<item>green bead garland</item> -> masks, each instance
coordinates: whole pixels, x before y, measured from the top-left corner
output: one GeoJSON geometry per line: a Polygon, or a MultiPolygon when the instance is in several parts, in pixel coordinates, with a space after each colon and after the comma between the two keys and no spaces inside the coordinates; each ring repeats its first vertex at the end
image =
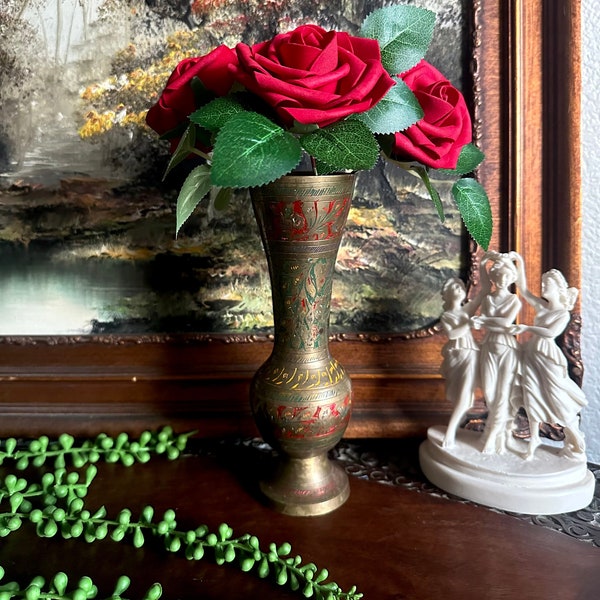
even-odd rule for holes
{"type": "MultiPolygon", "coordinates": [[[[223,522],[214,533],[204,525],[185,531],[177,529],[175,512],[169,509],[157,518],[153,507],[147,505],[136,519],[128,508],[122,509],[115,519],[110,519],[104,506],[93,512],[86,508],[84,500],[97,473],[96,462],[120,463],[126,467],[149,461],[153,455],[164,455],[170,460],[176,460],[185,449],[189,438],[193,433],[175,434],[169,426],[155,432],[144,431],[137,440],[130,440],[128,434],[122,433],[115,438],[102,433],[94,439],[77,442],[71,435],[63,434],[53,442],[46,436],[30,441],[26,447],[20,447],[15,438],[9,438],[0,443],[0,466],[7,461],[13,462],[17,471],[23,471],[31,465],[40,468],[52,462],[53,470],[44,472],[39,481],[31,482],[16,474],[8,473],[0,484],[0,537],[4,537],[19,529],[24,522],[32,522],[39,537],[83,538],[88,543],[107,538],[117,542],[129,540],[136,548],[142,547],[148,535],[162,539],[166,551],[173,553],[182,552],[188,560],[201,560],[209,550],[216,564],[237,563],[242,572],[254,572],[260,578],[271,577],[274,582],[315,600],[357,600],[363,597],[354,586],[345,593],[336,582],[327,582],[328,569],[318,569],[314,563],[303,564],[300,555],[293,556],[290,543],[270,544],[267,550],[263,550],[257,537],[249,534],[235,536],[232,528],[223,522]],[[86,467],[83,473],[66,470],[69,464],[78,469],[86,467]]],[[[5,571],[0,565],[0,600],[23,598],[27,600],[85,600],[97,597],[98,590],[89,577],[81,578],[74,589],[67,590],[70,581],[65,573],[57,573],[50,583],[37,576],[24,588],[16,582],[2,583],[5,571]]],[[[130,584],[128,576],[120,576],[109,599],[126,600],[123,596],[130,584]]],[[[143,600],[158,600],[163,592],[160,584],[155,583],[147,591],[143,600]]]]}

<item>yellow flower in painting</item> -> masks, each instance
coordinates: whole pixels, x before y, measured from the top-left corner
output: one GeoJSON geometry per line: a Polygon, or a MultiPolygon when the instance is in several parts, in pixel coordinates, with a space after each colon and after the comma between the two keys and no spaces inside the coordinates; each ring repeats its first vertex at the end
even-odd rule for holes
{"type": "MultiPolygon", "coordinates": [[[[200,51],[209,51],[206,45],[210,43],[199,31],[175,31],[167,40],[164,55],[153,63],[144,67],[140,67],[137,58],[138,53],[134,44],[130,44],[116,54],[113,64],[118,72],[110,75],[103,80],[92,83],[80,91],[80,97],[87,107],[81,112],[84,116],[84,123],[79,130],[79,135],[85,139],[99,137],[117,126],[126,128],[147,130],[145,119],[148,105],[156,100],[164,87],[171,72],[181,60],[195,56],[200,51]]],[[[199,2],[198,7],[214,4],[215,0],[199,2]]]]}
{"type": "Polygon", "coordinates": [[[115,123],[116,113],[113,111],[108,111],[102,114],[100,114],[95,111],[89,111],[86,116],[86,121],[83,126],[79,129],[79,136],[84,139],[105,133],[111,129],[115,123]]]}
{"type": "Polygon", "coordinates": [[[142,110],[144,111],[129,113],[125,114],[120,122],[121,126],[128,126],[133,125],[139,127],[146,127],[145,118],[148,110],[142,110]]]}

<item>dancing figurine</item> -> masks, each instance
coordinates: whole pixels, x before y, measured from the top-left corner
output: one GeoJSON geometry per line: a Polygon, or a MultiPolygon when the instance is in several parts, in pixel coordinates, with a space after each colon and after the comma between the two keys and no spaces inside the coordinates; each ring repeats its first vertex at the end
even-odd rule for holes
{"type": "Polygon", "coordinates": [[[535,296],[527,287],[524,265],[521,257],[517,255],[519,289],[524,298],[536,311],[533,325],[514,325],[511,331],[516,334],[527,332],[532,336],[523,344],[521,385],[523,406],[529,419],[530,439],[526,458],[531,460],[540,444],[540,424],[545,423],[562,425],[565,436],[562,454],[569,457],[584,459],[585,445],[583,435],[579,428],[579,413],[586,404],[586,399],[580,387],[570,378],[566,358],[554,340],[565,330],[570,320],[570,311],[573,307],[579,290],[569,286],[561,272],[555,269],[545,272],[542,276],[541,297],[535,296]]]}
{"type": "Polygon", "coordinates": [[[578,291],[569,286],[559,271],[551,270],[542,274],[542,290],[539,298],[527,288],[523,259],[516,253],[486,252],[480,263],[481,291],[470,301],[466,301],[465,285],[459,279],[449,279],[443,286],[442,295],[444,303],[441,324],[448,338],[442,349],[442,372],[446,381],[446,398],[455,405],[448,426],[438,425],[427,428],[427,438],[419,447],[419,460],[422,471],[430,482],[449,493],[498,509],[527,514],[555,514],[584,509],[593,499],[596,482],[594,475],[586,466],[584,438],[579,427],[579,413],[586,403],[583,393],[569,376],[566,357],[554,340],[568,325],[578,291]],[[489,412],[483,435],[477,431],[459,426],[460,418],[471,405],[478,387],[482,392],[489,412]],[[563,448],[549,442],[541,450],[540,423],[557,424],[563,428],[565,438],[563,448]],[[529,419],[531,435],[528,443],[514,437],[512,428],[519,409],[524,409],[529,419]],[[517,293],[536,310],[533,324],[514,324],[523,306],[517,293]],[[478,349],[479,337],[471,329],[485,330],[478,349]]]}
{"type": "Polygon", "coordinates": [[[471,320],[483,297],[489,290],[489,286],[485,284],[472,300],[466,302],[466,286],[460,278],[451,278],[446,281],[442,290],[444,312],[441,317],[441,322],[448,339],[442,350],[443,361],[441,367],[441,373],[446,383],[446,398],[453,404],[453,410],[443,441],[443,447],[450,447],[454,445],[457,430],[464,415],[473,403],[475,390],[478,385],[479,375],[479,347],[473,337],[471,330],[471,320]]]}
{"type": "Polygon", "coordinates": [[[510,330],[521,309],[521,302],[515,293],[510,291],[510,287],[517,279],[517,269],[514,262],[516,253],[503,254],[495,252],[487,252],[482,259],[482,267],[491,261],[491,267],[485,271],[494,290],[483,299],[480,315],[472,319],[475,328],[485,328],[486,334],[481,345],[480,364],[480,375],[482,388],[488,412],[484,434],[484,453],[503,453],[507,447],[507,441],[511,431],[510,425],[513,419],[511,412],[511,397],[518,367],[518,342],[510,330]]]}

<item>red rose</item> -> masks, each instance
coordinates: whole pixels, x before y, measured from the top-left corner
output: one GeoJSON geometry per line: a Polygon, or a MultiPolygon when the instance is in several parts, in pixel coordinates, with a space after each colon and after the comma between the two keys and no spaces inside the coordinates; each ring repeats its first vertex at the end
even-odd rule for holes
{"type": "Polygon", "coordinates": [[[424,112],[424,117],[406,130],[395,134],[395,143],[392,156],[404,160],[416,160],[424,165],[436,168],[455,169],[462,147],[472,141],[472,128],[470,115],[463,96],[442,74],[423,59],[421,62],[401,76],[417,98],[424,112]]]}
{"type": "Polygon", "coordinates": [[[294,120],[304,124],[316,124],[323,127],[343,119],[349,115],[370,110],[395,83],[382,66],[379,45],[374,39],[353,37],[344,32],[326,31],[317,25],[304,25],[288,33],[276,35],[272,40],[249,46],[242,44],[237,45],[238,65],[230,67],[236,79],[251,92],[259,96],[273,107],[284,124],[291,125],[294,120]]]}
{"type": "MultiPolygon", "coordinates": [[[[147,124],[160,135],[172,130],[185,122],[190,114],[196,110],[194,93],[190,84],[193,77],[198,77],[206,88],[219,96],[224,96],[229,92],[234,80],[228,68],[229,64],[235,64],[237,60],[235,52],[226,46],[221,45],[206,55],[182,60],[171,74],[163,91],[157,103],[150,108],[146,117],[147,124]]],[[[178,140],[172,140],[172,150],[177,146],[178,140]]]]}

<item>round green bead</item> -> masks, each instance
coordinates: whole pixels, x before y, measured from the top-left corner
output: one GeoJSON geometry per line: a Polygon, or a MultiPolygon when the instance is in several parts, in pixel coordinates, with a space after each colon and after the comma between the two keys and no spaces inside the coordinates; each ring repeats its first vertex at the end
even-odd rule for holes
{"type": "Polygon", "coordinates": [[[226,562],[231,562],[235,560],[236,554],[235,548],[232,544],[228,544],[225,549],[225,552],[224,557],[226,562]]]}
{"type": "Polygon", "coordinates": [[[159,535],[164,535],[168,533],[170,529],[170,528],[169,524],[165,521],[160,521],[157,526],[157,531],[159,535]]]}
{"type": "Polygon", "coordinates": [[[174,537],[170,542],[168,548],[170,552],[174,553],[178,552],[181,547],[181,539],[178,537],[174,537]]]}
{"type": "Polygon", "coordinates": [[[158,600],[162,595],[162,588],[160,584],[154,583],[145,594],[144,600],[158,600]]]}
{"type": "Polygon", "coordinates": [[[30,452],[37,454],[38,453],[42,450],[42,445],[39,440],[32,440],[29,445],[29,448],[30,452]]]}
{"type": "Polygon", "coordinates": [[[142,514],[143,518],[146,523],[150,523],[152,521],[154,514],[154,508],[151,506],[147,506],[143,509],[142,514]]]}
{"type": "Polygon", "coordinates": [[[74,497],[69,504],[69,510],[70,514],[76,514],[80,512],[83,508],[84,507],[84,503],[82,499],[78,497],[74,497]]]}
{"type": "Polygon", "coordinates": [[[140,528],[136,528],[135,533],[134,531],[133,543],[136,548],[141,548],[143,545],[145,541],[143,533],[141,529],[140,528]]]}
{"type": "Polygon", "coordinates": [[[61,508],[56,508],[52,513],[52,518],[57,522],[61,522],[65,520],[66,514],[65,510],[61,508]]]}
{"type": "Polygon", "coordinates": [[[83,532],[84,527],[82,522],[78,520],[71,525],[70,533],[72,537],[76,538],[81,536],[83,532]]]}
{"type": "Polygon", "coordinates": [[[170,509],[167,509],[164,514],[163,516],[163,520],[169,523],[174,523],[176,518],[176,514],[174,510],[170,509]]]}
{"type": "Polygon", "coordinates": [[[78,584],[78,588],[82,590],[86,593],[86,596],[94,587],[94,586],[93,582],[90,577],[84,576],[79,580],[78,584]]]}
{"type": "Polygon", "coordinates": [[[256,561],[255,561],[253,557],[247,557],[242,560],[240,564],[240,567],[243,572],[249,572],[254,566],[256,561]]]}
{"type": "Polygon", "coordinates": [[[58,528],[57,523],[52,520],[48,520],[50,521],[47,521],[43,528],[43,537],[53,537],[57,534],[58,530],[58,528]]]}
{"type": "Polygon", "coordinates": [[[71,596],[72,600],[87,600],[88,596],[86,592],[83,589],[79,588],[75,590],[74,590],[71,596]]]}
{"type": "Polygon", "coordinates": [[[40,587],[34,584],[31,584],[26,588],[25,593],[25,599],[28,600],[36,600],[40,597],[41,591],[40,587]]]}
{"type": "Polygon", "coordinates": [[[95,530],[95,535],[96,539],[101,540],[105,538],[108,534],[108,527],[106,523],[99,523],[95,530]]]}
{"type": "Polygon", "coordinates": [[[56,590],[60,595],[64,595],[68,584],[68,576],[63,572],[59,572],[55,574],[53,580],[53,584],[56,590]]]}
{"type": "Polygon", "coordinates": [[[145,446],[152,440],[152,436],[151,432],[147,431],[144,431],[140,436],[139,441],[140,445],[145,446]]]}
{"type": "Polygon", "coordinates": [[[133,466],[136,463],[135,458],[132,454],[126,453],[124,453],[121,457],[121,461],[124,466],[129,467],[133,466]]]}
{"type": "Polygon", "coordinates": [[[112,595],[119,596],[123,593],[129,588],[131,581],[129,577],[125,575],[123,575],[118,578],[114,591],[112,595]]]}
{"type": "Polygon", "coordinates": [[[37,523],[41,522],[43,518],[43,514],[41,510],[39,509],[35,509],[30,512],[29,517],[30,521],[33,523],[37,523]]]}
{"type": "Polygon", "coordinates": [[[278,548],[277,553],[280,556],[286,556],[290,554],[291,550],[291,545],[287,542],[285,542],[278,548]]]}
{"type": "Polygon", "coordinates": [[[100,441],[100,445],[102,449],[107,450],[111,449],[113,447],[114,443],[113,439],[107,436],[103,437],[100,441]]]}
{"type": "Polygon", "coordinates": [[[167,449],[167,456],[169,460],[173,460],[177,459],[180,455],[180,452],[178,448],[174,446],[168,446],[167,449]]]}
{"type": "Polygon", "coordinates": [[[128,525],[130,522],[132,514],[130,510],[128,509],[124,509],[119,513],[118,520],[121,525],[128,525]]]}

